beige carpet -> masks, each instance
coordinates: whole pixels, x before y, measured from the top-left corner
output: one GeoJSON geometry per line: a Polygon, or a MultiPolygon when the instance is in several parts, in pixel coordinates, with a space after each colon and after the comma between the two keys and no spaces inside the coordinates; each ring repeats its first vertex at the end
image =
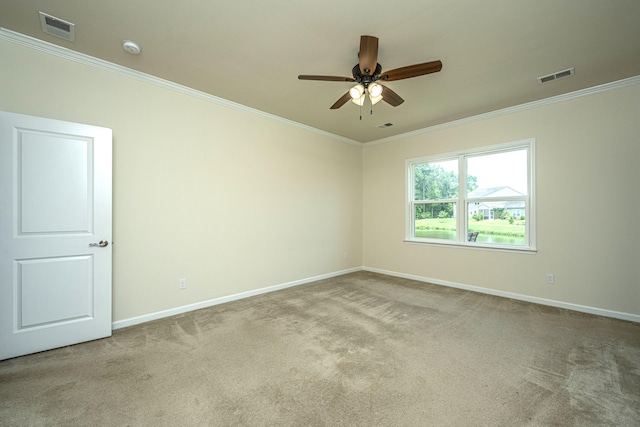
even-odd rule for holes
{"type": "Polygon", "coordinates": [[[111,338],[0,362],[0,426],[450,426],[640,426],[640,324],[626,322],[369,273],[363,271],[116,331],[111,338]]]}

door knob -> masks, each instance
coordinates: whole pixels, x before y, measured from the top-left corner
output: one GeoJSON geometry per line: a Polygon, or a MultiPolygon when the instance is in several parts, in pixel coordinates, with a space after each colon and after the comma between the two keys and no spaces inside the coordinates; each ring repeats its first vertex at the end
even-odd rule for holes
{"type": "Polygon", "coordinates": [[[108,241],[104,240],[99,241],[101,242],[95,243],[90,243],[89,246],[92,247],[104,247],[108,246],[108,241]]]}

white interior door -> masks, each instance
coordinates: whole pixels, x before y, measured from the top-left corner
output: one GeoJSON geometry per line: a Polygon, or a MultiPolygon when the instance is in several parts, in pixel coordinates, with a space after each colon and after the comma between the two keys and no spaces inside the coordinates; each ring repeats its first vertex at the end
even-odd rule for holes
{"type": "Polygon", "coordinates": [[[0,113],[0,360],[104,337],[111,335],[112,271],[111,267],[112,205],[112,134],[111,129],[9,113],[0,113]]]}

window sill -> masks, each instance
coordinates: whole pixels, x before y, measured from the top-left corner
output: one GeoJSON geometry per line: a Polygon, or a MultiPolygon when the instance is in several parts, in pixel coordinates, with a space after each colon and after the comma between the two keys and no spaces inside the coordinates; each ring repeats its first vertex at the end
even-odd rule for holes
{"type": "Polygon", "coordinates": [[[456,242],[442,242],[418,240],[412,240],[406,239],[402,241],[409,244],[433,246],[444,247],[452,247],[465,249],[478,250],[502,252],[517,253],[529,254],[529,255],[537,253],[537,249],[529,247],[502,246],[498,245],[484,245],[481,243],[465,243],[454,241],[456,242]]]}

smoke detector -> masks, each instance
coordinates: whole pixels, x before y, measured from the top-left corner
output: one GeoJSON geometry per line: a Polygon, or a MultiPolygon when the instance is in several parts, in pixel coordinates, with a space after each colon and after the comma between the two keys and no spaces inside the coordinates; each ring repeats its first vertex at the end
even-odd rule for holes
{"type": "Polygon", "coordinates": [[[125,51],[131,54],[136,55],[140,54],[141,50],[141,49],[138,44],[133,41],[128,40],[124,40],[123,43],[123,47],[125,51]]]}
{"type": "Polygon", "coordinates": [[[39,14],[43,32],[73,42],[75,41],[75,24],[52,16],[40,11],[39,14]]]}

